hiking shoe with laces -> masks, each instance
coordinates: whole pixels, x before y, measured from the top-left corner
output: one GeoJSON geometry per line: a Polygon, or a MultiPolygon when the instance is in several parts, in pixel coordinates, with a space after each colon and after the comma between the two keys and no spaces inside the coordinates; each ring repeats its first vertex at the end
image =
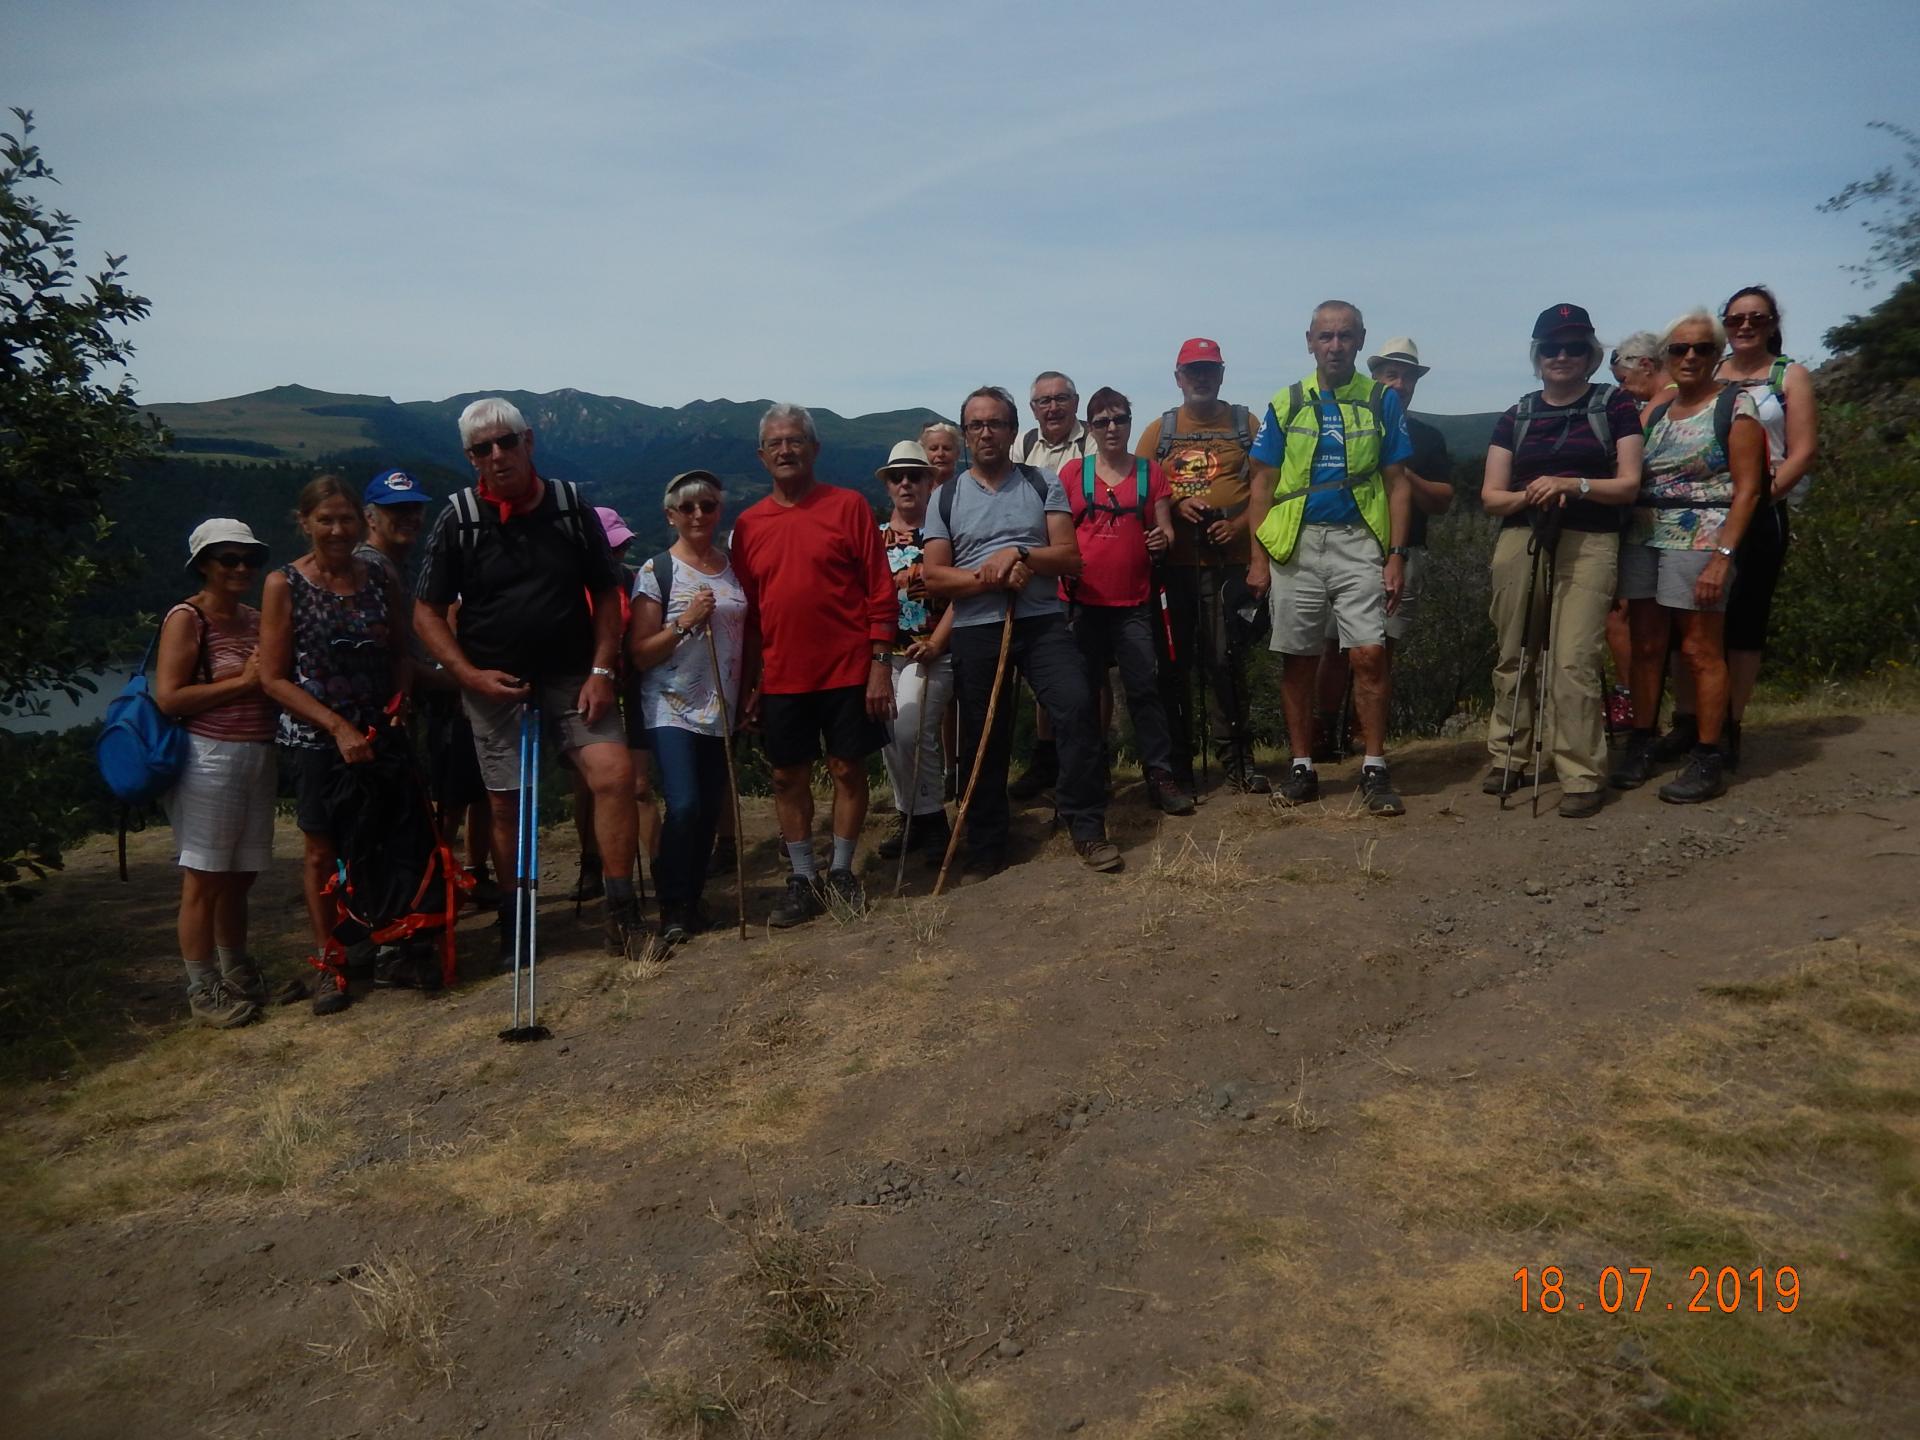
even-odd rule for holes
{"type": "Polygon", "coordinates": [[[1609,782],[1614,789],[1631,790],[1643,785],[1652,777],[1657,767],[1654,754],[1655,738],[1651,731],[1634,731],[1626,749],[1610,773],[1609,782]]]}
{"type": "Polygon", "coordinates": [[[249,955],[243,957],[231,967],[223,970],[220,976],[227,988],[261,1009],[295,1003],[309,997],[308,988],[297,980],[285,980],[271,987],[256,959],[249,955]]]}
{"type": "Polygon", "coordinates": [[[1194,797],[1181,789],[1171,772],[1166,770],[1148,771],[1147,786],[1151,802],[1165,814],[1175,816],[1188,816],[1194,813],[1196,807],[1194,797]]]}
{"type": "Polygon", "coordinates": [[[1687,757],[1698,744],[1697,718],[1692,714],[1675,711],[1670,729],[1653,743],[1651,757],[1656,765],[1666,764],[1687,757]]]}
{"type": "Polygon", "coordinates": [[[575,886],[564,897],[577,903],[602,897],[605,893],[603,869],[599,861],[583,859],[575,886]]]}
{"type": "Polygon", "coordinates": [[[312,1013],[317,1016],[333,1015],[346,1010],[352,1004],[352,997],[346,983],[345,977],[331,970],[322,970],[313,992],[312,1013]]]}
{"type": "Polygon", "coordinates": [[[466,893],[468,903],[476,910],[496,909],[504,897],[500,888],[493,879],[489,865],[483,864],[466,868],[466,874],[474,883],[466,893]]]}
{"type": "Polygon", "coordinates": [[[1108,873],[1119,871],[1124,865],[1123,857],[1117,847],[1103,835],[1074,841],[1074,849],[1084,865],[1097,872],[1108,873]]]}
{"type": "Polygon", "coordinates": [[[737,855],[737,844],[733,836],[721,836],[716,839],[707,870],[708,877],[725,877],[732,876],[736,867],[737,855]]]}
{"type": "Polygon", "coordinates": [[[188,995],[190,1011],[194,1019],[200,1024],[219,1029],[237,1028],[260,1018],[260,1007],[237,990],[223,977],[217,975],[189,988],[188,995]]]}
{"type": "Polygon", "coordinates": [[[876,847],[876,853],[883,859],[897,859],[904,849],[913,843],[914,821],[904,813],[896,812],[894,828],[876,847]]]}
{"type": "Polygon", "coordinates": [[[1032,800],[1055,785],[1058,777],[1058,761],[1057,748],[1053,742],[1039,742],[1036,746],[1028,766],[1008,787],[1009,798],[1024,801],[1032,800]]]}
{"type": "Polygon", "coordinates": [[[672,946],[688,943],[693,933],[686,907],[662,901],[657,935],[661,945],[672,946]]]}
{"type": "Polygon", "coordinates": [[[1532,786],[1532,775],[1521,766],[1514,766],[1510,774],[1504,767],[1495,767],[1490,770],[1481,787],[1484,794],[1492,795],[1513,794],[1532,786]]]}
{"type": "Polygon", "coordinates": [[[1392,787],[1387,765],[1363,765],[1360,780],[1360,789],[1369,813],[1378,816],[1399,816],[1405,813],[1404,802],[1392,787]]]}
{"type": "Polygon", "coordinates": [[[1578,792],[1563,792],[1558,804],[1558,813],[1563,819],[1586,819],[1598,814],[1603,806],[1603,792],[1599,790],[1578,792]]]}
{"type": "Polygon", "coordinates": [[[790,873],[787,878],[787,892],[784,898],[776,903],[768,917],[768,923],[775,928],[788,928],[799,925],[823,913],[825,909],[818,881],[795,873],[790,873]]]}
{"type": "Polygon", "coordinates": [[[606,906],[605,921],[605,937],[607,954],[625,956],[636,954],[644,945],[646,937],[637,897],[616,901],[610,900],[606,906]]]}
{"type": "Polygon", "coordinates": [[[866,909],[866,898],[860,881],[855,873],[849,869],[829,870],[826,880],[829,902],[837,909],[843,909],[856,917],[866,909]]]}
{"type": "Polygon", "coordinates": [[[1699,747],[1692,752],[1679,776],[1661,787],[1657,793],[1662,801],[1679,804],[1702,803],[1724,794],[1727,788],[1723,756],[1717,748],[1699,747]]]}
{"type": "Polygon", "coordinates": [[[1290,767],[1288,774],[1282,781],[1276,792],[1280,799],[1290,804],[1304,804],[1318,799],[1319,791],[1317,771],[1303,764],[1297,764],[1290,767]]]}
{"type": "Polygon", "coordinates": [[[1272,787],[1268,778],[1257,769],[1246,754],[1236,752],[1229,754],[1225,764],[1226,785],[1230,792],[1248,794],[1271,794],[1272,787]]]}

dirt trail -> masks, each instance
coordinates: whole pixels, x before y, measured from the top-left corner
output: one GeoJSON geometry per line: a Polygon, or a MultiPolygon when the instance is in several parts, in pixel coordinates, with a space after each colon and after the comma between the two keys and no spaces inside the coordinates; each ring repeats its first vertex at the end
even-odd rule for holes
{"type": "MultiPolygon", "coordinates": [[[[505,982],[477,978],[437,1000],[382,991],[331,1022],[292,1009],[229,1035],[183,1029],[168,948],[172,896],[161,836],[137,843],[136,885],[116,885],[107,846],[88,847],[24,926],[112,925],[134,1027],[112,1063],[9,1095],[0,1417],[18,1435],[1030,1436],[1460,1434],[1443,1357],[1371,1337],[1335,1365],[1316,1347],[1372,1304],[1353,1287],[1442,1282],[1462,1256],[1417,1235],[1402,1196],[1380,1194],[1379,1119],[1404,1098],[1462,1112],[1516,1080],[1566,1093],[1703,1013],[1702,987],[1757,981],[1915,923],[1920,844],[1920,718],[1887,714],[1751,732],[1747,773],[1712,806],[1666,807],[1647,787],[1580,823],[1480,795],[1483,752],[1468,744],[1415,745],[1395,765],[1408,816],[1374,822],[1347,801],[1355,776],[1337,770],[1304,812],[1217,793],[1191,820],[1159,822],[1133,787],[1111,817],[1130,870],[1117,881],[1085,874],[1030,815],[1025,862],[935,904],[879,902],[865,919],[737,942],[723,930],[652,966],[592,952],[596,910],[548,902],[547,1045],[500,1047],[505,982]]],[[[1920,1400],[1911,1376],[1832,1433],[1880,1434],[1920,1400]]],[[[299,920],[289,866],[263,880],[255,914],[288,936],[299,920]]],[[[756,914],[778,880],[765,844],[755,848],[756,914]]],[[[556,852],[545,883],[564,889],[572,860],[556,852]]],[[[870,861],[868,884],[883,893],[892,867],[870,861]]],[[[1419,1312],[1407,1290],[1373,1298],[1419,1312]]]]}

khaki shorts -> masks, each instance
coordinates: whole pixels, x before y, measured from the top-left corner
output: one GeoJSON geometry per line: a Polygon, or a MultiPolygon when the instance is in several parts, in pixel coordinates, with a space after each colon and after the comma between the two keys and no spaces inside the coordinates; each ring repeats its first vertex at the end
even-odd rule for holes
{"type": "MultiPolygon", "coordinates": [[[[491,701],[464,690],[461,699],[473,733],[476,753],[485,787],[490,791],[511,792],[520,788],[520,701],[491,701]]],[[[592,728],[575,706],[585,675],[537,682],[529,696],[541,707],[543,738],[565,755],[597,742],[626,747],[626,732],[618,704],[610,704],[592,728]]]]}
{"type": "Polygon", "coordinates": [[[1271,566],[1272,651],[1289,655],[1320,655],[1329,638],[1337,638],[1342,649],[1384,644],[1386,623],[1383,559],[1378,543],[1364,523],[1338,526],[1304,524],[1291,559],[1271,566]]]}
{"type": "MultiPolygon", "coordinates": [[[[1404,581],[1399,606],[1385,618],[1385,631],[1388,641],[1396,643],[1403,641],[1411,629],[1417,614],[1427,556],[1425,547],[1412,547],[1404,558],[1404,581]]],[[[1337,642],[1337,621],[1329,609],[1325,634],[1326,641],[1330,644],[1337,642]]]]}

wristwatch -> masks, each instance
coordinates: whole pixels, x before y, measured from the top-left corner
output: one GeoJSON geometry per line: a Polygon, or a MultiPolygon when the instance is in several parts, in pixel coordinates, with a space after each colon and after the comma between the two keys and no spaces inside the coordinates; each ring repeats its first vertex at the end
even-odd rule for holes
{"type": "Polygon", "coordinates": [[[596,665],[590,668],[590,675],[595,677],[606,678],[610,680],[614,679],[615,675],[614,671],[608,668],[596,665]]]}
{"type": "Polygon", "coordinates": [[[1390,546],[1388,552],[1389,556],[1409,557],[1410,553],[1410,547],[1402,545],[1403,546],[1390,546]]]}
{"type": "Polygon", "coordinates": [[[1027,564],[1029,560],[1030,552],[1027,546],[1016,547],[1018,563],[1027,564]]]}
{"type": "Polygon", "coordinates": [[[1724,546],[1717,545],[1713,548],[1717,554],[1723,557],[1730,559],[1734,558],[1735,554],[1734,549],[1724,546]]]}
{"type": "Polygon", "coordinates": [[[683,640],[690,638],[694,631],[684,627],[676,618],[671,624],[671,629],[678,639],[683,640]]]}
{"type": "Polygon", "coordinates": [[[1581,496],[1588,496],[1591,491],[1591,480],[1587,477],[1580,477],[1578,481],[1578,491],[1581,496]]]}

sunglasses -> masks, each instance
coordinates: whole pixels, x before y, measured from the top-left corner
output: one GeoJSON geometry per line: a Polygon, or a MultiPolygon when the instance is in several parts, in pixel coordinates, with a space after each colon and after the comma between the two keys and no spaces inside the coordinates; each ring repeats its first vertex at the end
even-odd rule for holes
{"type": "Polygon", "coordinates": [[[1691,354],[1706,358],[1714,358],[1719,356],[1721,348],[1718,342],[1677,342],[1666,345],[1666,352],[1670,359],[1679,359],[1691,354]]]}
{"type": "Polygon", "coordinates": [[[1591,353],[1590,343],[1586,341],[1548,341],[1539,343],[1538,354],[1543,359],[1553,359],[1571,356],[1576,357],[1584,357],[1591,353]]]}
{"type": "Polygon", "coordinates": [[[1117,429],[1123,429],[1131,425],[1131,413],[1122,413],[1110,415],[1089,421],[1090,428],[1100,430],[1112,428],[1117,429]]]}
{"type": "Polygon", "coordinates": [[[1729,314],[1723,317],[1724,326],[1729,330],[1745,328],[1768,328],[1774,325],[1778,318],[1775,314],[1763,312],[1729,314]]]}
{"type": "Polygon", "coordinates": [[[468,447],[468,453],[475,458],[487,458],[497,446],[503,453],[509,453],[518,449],[522,442],[523,436],[521,432],[513,432],[494,439],[479,441],[468,447]]]}
{"type": "Polygon", "coordinates": [[[211,563],[226,568],[256,567],[259,562],[258,557],[251,552],[240,551],[216,553],[208,557],[211,563]]]}
{"type": "Polygon", "coordinates": [[[931,470],[915,469],[898,469],[887,471],[885,479],[888,484],[911,484],[932,478],[931,470]]]}
{"type": "Polygon", "coordinates": [[[720,507],[718,500],[708,499],[683,501],[673,508],[682,516],[691,516],[696,513],[707,515],[715,514],[720,507]]]}

